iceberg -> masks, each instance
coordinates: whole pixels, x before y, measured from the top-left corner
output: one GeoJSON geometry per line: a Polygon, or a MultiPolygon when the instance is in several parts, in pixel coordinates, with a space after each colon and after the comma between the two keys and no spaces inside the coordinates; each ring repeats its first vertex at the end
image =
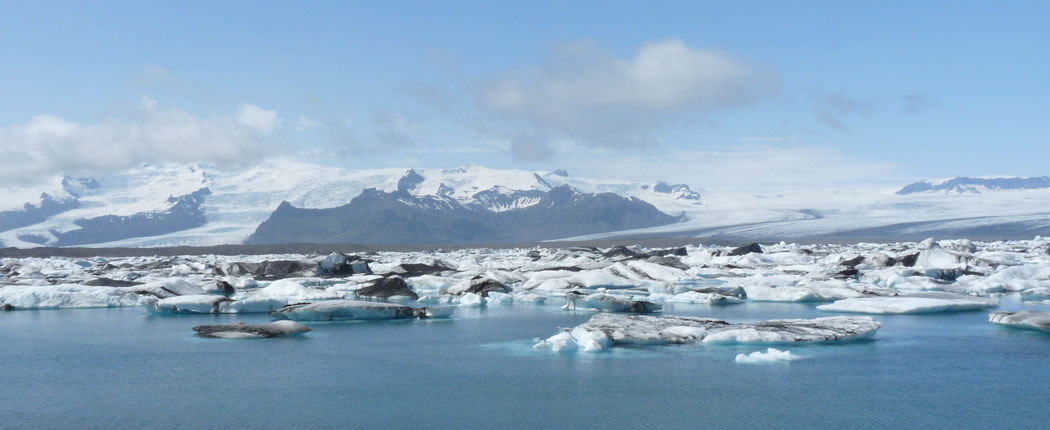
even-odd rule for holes
{"type": "Polygon", "coordinates": [[[710,304],[714,304],[718,305],[742,303],[745,301],[737,297],[721,294],[704,292],[690,291],[684,293],[673,295],[667,301],[675,303],[710,304]]]}
{"type": "Polygon", "coordinates": [[[837,301],[833,303],[817,306],[818,310],[833,312],[865,313],[874,314],[907,314],[964,311],[990,308],[999,305],[999,300],[992,298],[971,296],[953,293],[941,292],[927,292],[896,296],[852,298],[837,301]]]}
{"type": "Polygon", "coordinates": [[[873,337],[882,324],[869,317],[855,317],[845,316],[803,319],[774,320],[751,323],[729,323],[718,319],[674,316],[655,316],[602,313],[594,316],[587,322],[569,330],[565,330],[535,344],[534,349],[549,349],[555,352],[564,352],[581,350],[585,352],[600,351],[618,345],[654,345],[696,343],[743,343],[772,344],[806,342],[828,342],[853,340],[873,337]]]}
{"type": "Polygon", "coordinates": [[[301,334],[312,330],[308,327],[300,323],[293,321],[282,320],[258,325],[250,325],[242,323],[219,325],[205,325],[192,327],[199,336],[211,338],[236,339],[246,339],[269,338],[301,334]]]}
{"type": "Polygon", "coordinates": [[[150,295],[162,299],[178,296],[187,295],[196,295],[205,294],[205,290],[198,286],[180,278],[171,278],[160,281],[127,287],[119,287],[125,291],[142,295],[150,295]]]}
{"type": "Polygon", "coordinates": [[[996,324],[1026,329],[1050,332],[1050,312],[1025,310],[1027,311],[1007,312],[1006,311],[994,312],[989,315],[989,321],[996,324]]]}
{"type": "Polygon", "coordinates": [[[334,321],[357,320],[406,319],[434,317],[446,317],[452,314],[444,309],[430,311],[426,308],[415,308],[408,306],[394,303],[350,300],[333,300],[311,303],[303,303],[287,305],[271,313],[278,318],[299,321],[334,321]]]}
{"type": "Polygon", "coordinates": [[[159,313],[218,313],[223,312],[222,306],[234,301],[224,296],[214,295],[188,295],[186,296],[179,296],[162,299],[146,305],[147,309],[159,313]]]}
{"type": "Polygon", "coordinates": [[[795,360],[799,359],[799,357],[787,351],[783,351],[773,348],[768,348],[766,352],[758,351],[748,354],[738,354],[735,358],[735,362],[749,364],[761,364],[795,360]]]}
{"type": "Polygon", "coordinates": [[[567,303],[563,308],[567,310],[595,310],[609,312],[649,313],[661,310],[662,306],[658,304],[645,301],[639,301],[626,297],[619,297],[612,295],[599,293],[587,295],[571,294],[566,296],[567,303]]]}
{"type": "Polygon", "coordinates": [[[459,305],[465,307],[484,307],[486,303],[486,299],[479,294],[471,293],[467,293],[458,298],[459,305]]]}
{"type": "Polygon", "coordinates": [[[1025,302],[1045,302],[1050,300],[1050,288],[1046,287],[1036,287],[1027,289],[1021,292],[1021,300],[1025,302]]]}
{"type": "Polygon", "coordinates": [[[61,284],[57,285],[10,285],[0,288],[0,307],[7,309],[54,309],[77,308],[94,308],[140,306],[147,302],[147,298],[135,292],[131,292],[119,287],[98,287],[73,284],[61,284]]]}

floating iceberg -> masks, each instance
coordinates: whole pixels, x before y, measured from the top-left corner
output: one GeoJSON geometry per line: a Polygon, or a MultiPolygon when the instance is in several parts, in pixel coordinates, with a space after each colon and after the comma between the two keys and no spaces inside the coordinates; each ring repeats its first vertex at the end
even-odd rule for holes
{"type": "Polygon", "coordinates": [[[160,281],[127,287],[120,287],[125,291],[142,295],[151,295],[161,299],[186,295],[196,295],[205,294],[205,290],[198,286],[183,279],[177,278],[171,278],[160,281]]]}
{"type": "Polygon", "coordinates": [[[662,306],[651,302],[634,300],[628,297],[620,297],[612,295],[599,293],[581,296],[577,294],[570,294],[566,296],[567,303],[563,308],[567,310],[596,310],[610,312],[649,313],[661,310],[662,306]]]}
{"type": "Polygon", "coordinates": [[[159,300],[146,305],[147,309],[157,312],[174,313],[220,313],[224,311],[223,306],[234,301],[224,296],[212,295],[189,295],[187,296],[178,296],[159,300]]]}
{"type": "Polygon", "coordinates": [[[220,325],[205,325],[192,327],[201,337],[232,339],[245,339],[268,338],[299,334],[311,331],[310,327],[294,321],[281,320],[259,325],[250,325],[243,323],[220,325]]]}
{"type": "Polygon", "coordinates": [[[942,292],[928,292],[897,296],[851,298],[816,307],[821,311],[879,314],[907,314],[964,311],[990,308],[999,305],[998,299],[942,292]]]}
{"type": "Polygon", "coordinates": [[[1050,300],[1050,288],[1044,287],[1036,287],[1027,289],[1021,292],[1021,300],[1025,302],[1044,302],[1050,300]]]}
{"type": "Polygon", "coordinates": [[[471,293],[466,293],[458,299],[459,305],[463,307],[484,307],[486,303],[486,299],[479,294],[471,293]]]}
{"type": "Polygon", "coordinates": [[[564,352],[581,350],[587,352],[604,350],[616,345],[654,345],[702,342],[709,343],[749,343],[770,344],[804,342],[823,342],[853,340],[873,337],[882,324],[869,317],[848,317],[844,316],[809,319],[772,320],[762,322],[733,324],[718,319],[672,316],[650,316],[603,313],[594,316],[587,322],[567,331],[566,330],[536,344],[533,348],[564,352]]]}
{"type": "Polygon", "coordinates": [[[140,306],[149,299],[139,294],[116,287],[98,287],[73,284],[61,284],[59,285],[11,285],[0,288],[0,306],[9,309],[52,309],[75,308],[94,308],[140,306]]]}
{"type": "Polygon", "coordinates": [[[1050,312],[1038,311],[1030,311],[1008,312],[1002,311],[1000,312],[994,312],[989,315],[989,321],[996,324],[1010,326],[1019,328],[1046,331],[1050,332],[1050,312]]]}
{"type": "Polygon", "coordinates": [[[667,299],[667,301],[675,303],[710,304],[715,304],[720,305],[742,303],[745,301],[737,297],[716,293],[690,291],[683,293],[674,295],[667,299]]]}
{"type": "Polygon", "coordinates": [[[395,303],[348,300],[334,300],[311,303],[302,303],[285,306],[271,313],[277,318],[301,321],[332,321],[355,320],[403,319],[434,317],[448,317],[451,313],[444,309],[415,308],[395,303]]]}
{"type": "Polygon", "coordinates": [[[758,351],[748,354],[739,354],[735,357],[735,361],[739,363],[754,364],[761,364],[795,360],[799,359],[799,357],[787,351],[781,351],[774,348],[768,348],[766,352],[758,351]]]}

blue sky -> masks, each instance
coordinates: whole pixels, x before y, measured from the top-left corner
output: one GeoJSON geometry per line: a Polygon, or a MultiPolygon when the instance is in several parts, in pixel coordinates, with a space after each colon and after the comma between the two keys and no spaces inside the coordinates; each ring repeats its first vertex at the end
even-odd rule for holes
{"type": "Polygon", "coordinates": [[[682,181],[705,188],[736,184],[757,187],[900,183],[919,178],[964,175],[1045,175],[1048,149],[1050,7],[1044,2],[752,2],[381,2],[1,2],[0,12],[0,155],[20,166],[0,177],[6,183],[56,173],[92,173],[148,162],[250,163],[262,156],[290,157],[348,167],[451,167],[471,162],[492,166],[547,170],[565,166],[573,174],[682,181]]]}

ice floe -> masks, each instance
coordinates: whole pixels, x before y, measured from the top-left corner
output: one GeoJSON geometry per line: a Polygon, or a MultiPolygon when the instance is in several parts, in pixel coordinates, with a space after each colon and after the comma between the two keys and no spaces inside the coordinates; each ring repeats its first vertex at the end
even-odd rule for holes
{"type": "Polygon", "coordinates": [[[938,292],[930,292],[896,296],[852,298],[838,301],[816,307],[822,311],[877,314],[907,314],[964,311],[990,308],[999,305],[999,300],[994,298],[970,296],[952,293],[938,292]]]}

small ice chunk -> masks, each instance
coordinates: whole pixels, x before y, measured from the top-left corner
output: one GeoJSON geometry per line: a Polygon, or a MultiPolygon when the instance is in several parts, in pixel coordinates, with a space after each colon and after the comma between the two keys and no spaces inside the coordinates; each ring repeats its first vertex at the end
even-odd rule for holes
{"type": "Polygon", "coordinates": [[[481,307],[485,306],[485,298],[480,295],[473,293],[467,293],[458,298],[459,306],[466,307],[481,307]]]}
{"type": "Polygon", "coordinates": [[[765,352],[759,351],[753,352],[749,354],[739,354],[735,357],[735,361],[739,363],[754,364],[761,364],[785,361],[797,360],[799,357],[787,351],[783,351],[773,348],[768,348],[765,352]]]}

